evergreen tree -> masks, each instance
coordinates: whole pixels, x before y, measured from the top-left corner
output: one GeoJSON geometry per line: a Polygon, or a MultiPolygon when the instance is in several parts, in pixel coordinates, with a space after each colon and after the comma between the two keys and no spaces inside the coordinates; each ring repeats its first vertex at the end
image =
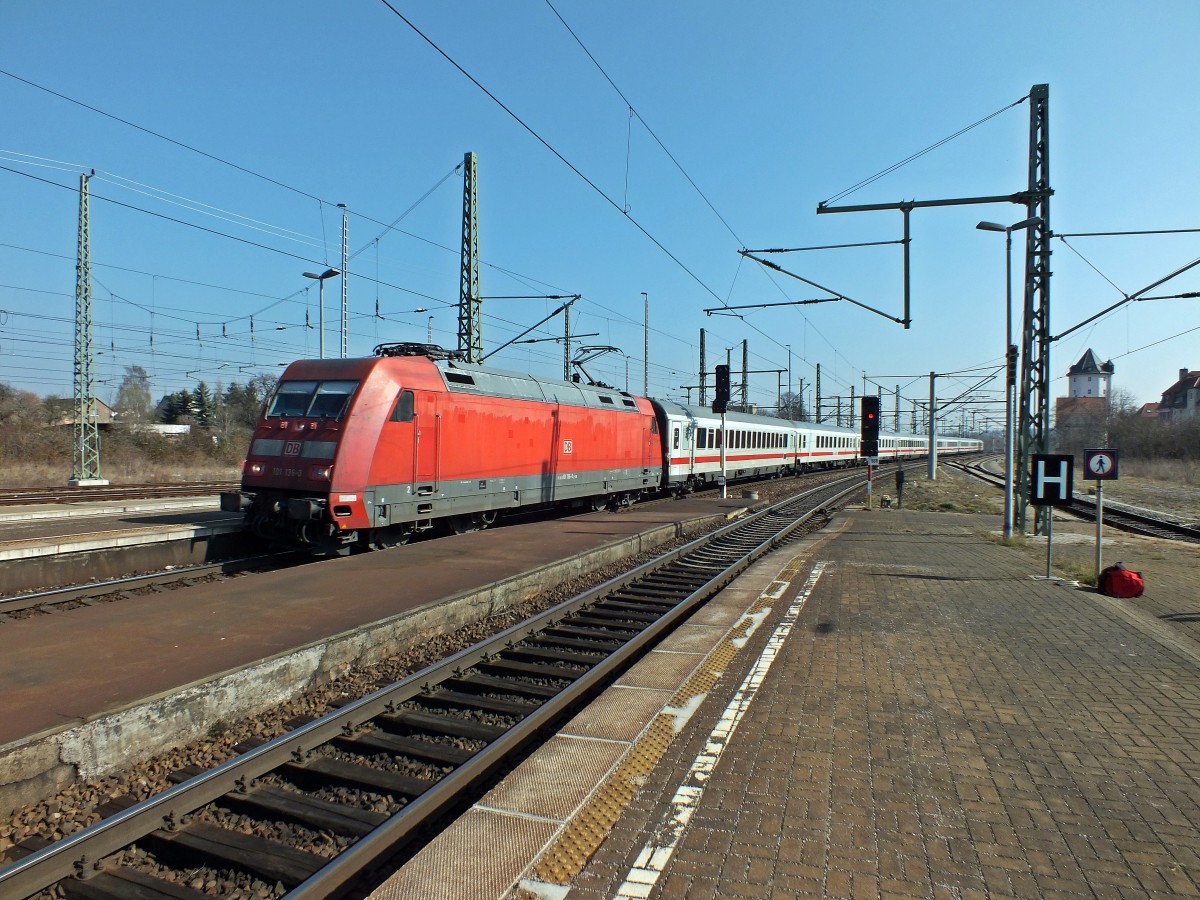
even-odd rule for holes
{"type": "Polygon", "coordinates": [[[192,400],[192,407],[195,423],[202,426],[208,426],[214,423],[216,416],[216,408],[212,392],[205,382],[201,380],[191,394],[192,400]]]}

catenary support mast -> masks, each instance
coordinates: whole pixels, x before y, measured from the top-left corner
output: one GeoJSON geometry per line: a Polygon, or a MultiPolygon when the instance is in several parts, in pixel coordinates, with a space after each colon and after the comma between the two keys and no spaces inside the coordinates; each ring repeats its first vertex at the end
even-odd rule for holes
{"type": "Polygon", "coordinates": [[[79,210],[75,311],[73,403],[74,421],[74,448],[72,473],[69,484],[76,486],[108,483],[100,477],[100,446],[93,375],[94,353],[92,322],[92,300],[91,285],[89,176],[81,174],[79,210]]]}
{"type": "Polygon", "coordinates": [[[464,177],[458,337],[458,348],[468,362],[479,363],[483,358],[482,344],[481,297],[477,198],[477,155],[469,151],[464,158],[464,177]]]}
{"type": "MultiPolygon", "coordinates": [[[[1025,532],[1028,508],[1030,459],[1033,454],[1043,454],[1049,452],[1050,370],[1050,243],[1051,239],[1048,122],[1048,84],[1034,85],[1030,93],[1030,144],[1027,216],[1038,220],[1026,230],[1026,264],[1017,443],[1018,449],[1016,469],[1017,527],[1020,532],[1025,532]]],[[[1045,533],[1048,522],[1049,507],[1037,507],[1035,529],[1038,534],[1045,533]]]]}

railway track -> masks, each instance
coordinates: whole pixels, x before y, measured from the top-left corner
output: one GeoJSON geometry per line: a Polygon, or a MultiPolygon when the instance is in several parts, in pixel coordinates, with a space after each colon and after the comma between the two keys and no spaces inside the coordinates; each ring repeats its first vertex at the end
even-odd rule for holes
{"type": "Polygon", "coordinates": [[[84,606],[110,599],[117,599],[147,590],[161,590],[189,586],[203,580],[238,574],[251,570],[264,570],[311,562],[311,557],[293,553],[260,554],[218,562],[177,568],[167,571],[135,575],[21,594],[0,598],[0,623],[11,614],[29,610],[48,611],[73,604],[84,606]]]}
{"type": "Polygon", "coordinates": [[[137,484],[79,487],[23,487],[7,488],[0,492],[0,506],[27,505],[47,503],[62,503],[156,499],[201,496],[214,496],[220,492],[238,490],[239,482],[217,482],[191,482],[175,484],[137,484]]]}
{"type": "MultiPolygon", "coordinates": [[[[1127,532],[1146,536],[1200,543],[1200,528],[1161,517],[1151,516],[1106,503],[1103,512],[1103,524],[1127,532]]],[[[976,464],[951,461],[951,466],[989,484],[1004,489],[1004,478],[976,464]]],[[[1069,506],[1058,506],[1059,510],[1089,521],[1095,521],[1096,515],[1095,501],[1076,495],[1069,506]]]]}
{"type": "Polygon", "coordinates": [[[397,683],[256,747],[245,746],[240,756],[210,770],[181,772],[176,787],[115,813],[92,827],[41,849],[23,848],[26,855],[0,871],[0,896],[18,898],[49,890],[66,897],[190,897],[219,884],[248,896],[324,897],[345,892],[380,862],[412,851],[418,834],[428,839],[437,819],[471,802],[497,773],[578,705],[606,684],[760,556],[793,537],[812,518],[863,487],[863,476],[856,474],[782,502],[662,556],[397,683]]]}

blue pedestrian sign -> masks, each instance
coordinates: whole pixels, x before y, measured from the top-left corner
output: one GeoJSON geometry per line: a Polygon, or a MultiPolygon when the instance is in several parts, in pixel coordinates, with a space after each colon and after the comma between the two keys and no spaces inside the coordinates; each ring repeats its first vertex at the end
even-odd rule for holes
{"type": "Polygon", "coordinates": [[[1074,460],[1073,455],[1036,454],[1031,457],[1030,492],[1030,503],[1034,505],[1067,506],[1073,502],[1073,478],[1074,460]]]}
{"type": "Polygon", "coordinates": [[[1094,480],[1118,480],[1118,452],[1113,449],[1085,449],[1084,454],[1084,478],[1094,480]]]}

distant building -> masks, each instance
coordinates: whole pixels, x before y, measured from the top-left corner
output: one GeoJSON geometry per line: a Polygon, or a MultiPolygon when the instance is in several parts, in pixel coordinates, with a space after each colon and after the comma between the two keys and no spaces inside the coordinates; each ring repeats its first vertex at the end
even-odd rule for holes
{"type": "Polygon", "coordinates": [[[1109,397],[1114,366],[1111,360],[1102,364],[1097,359],[1092,350],[1088,349],[1076,364],[1068,368],[1068,398],[1084,398],[1095,397],[1106,398],[1105,409],[1109,397]]]}
{"type": "Polygon", "coordinates": [[[1069,451],[1088,446],[1102,446],[1106,437],[1112,378],[1114,367],[1111,361],[1100,363],[1092,350],[1088,349],[1076,364],[1068,369],[1068,396],[1057,398],[1055,404],[1055,442],[1060,449],[1069,451]]]}
{"type": "Polygon", "coordinates": [[[1158,408],[1159,420],[1165,423],[1171,423],[1193,418],[1200,414],[1200,371],[1190,371],[1185,368],[1180,368],[1178,381],[1163,392],[1158,408]]]}
{"type": "Polygon", "coordinates": [[[1149,402],[1140,407],[1136,415],[1141,418],[1158,419],[1159,415],[1159,404],[1154,402],[1149,402]]]}
{"type": "MultiPolygon", "coordinates": [[[[50,413],[51,425],[72,426],[76,425],[74,399],[48,399],[45,404],[50,413]]],[[[114,418],[114,410],[99,399],[92,399],[91,404],[91,413],[99,428],[106,429],[112,425],[114,418]]]]}
{"type": "Polygon", "coordinates": [[[127,426],[133,431],[139,433],[149,433],[161,435],[167,437],[176,437],[188,435],[193,430],[193,426],[189,424],[140,423],[127,426]]]}

